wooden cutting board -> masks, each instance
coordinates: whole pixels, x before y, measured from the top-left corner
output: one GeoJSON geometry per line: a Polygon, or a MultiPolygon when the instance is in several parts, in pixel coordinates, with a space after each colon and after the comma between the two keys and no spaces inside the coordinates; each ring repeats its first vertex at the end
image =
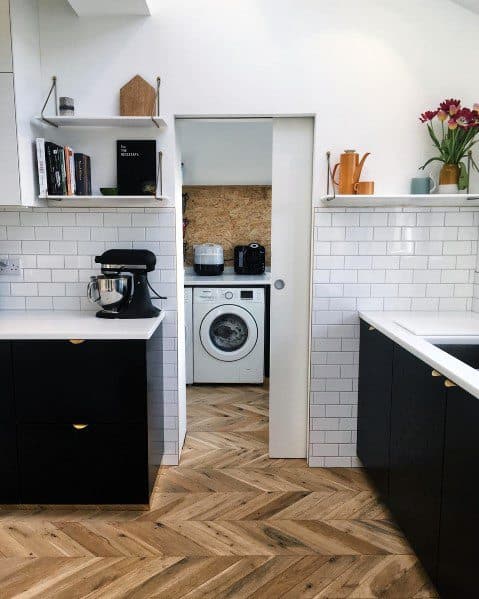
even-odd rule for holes
{"type": "Polygon", "coordinates": [[[154,113],[154,108],[156,97],[156,92],[154,88],[140,76],[138,74],[120,89],[120,116],[152,116],[154,113]]]}

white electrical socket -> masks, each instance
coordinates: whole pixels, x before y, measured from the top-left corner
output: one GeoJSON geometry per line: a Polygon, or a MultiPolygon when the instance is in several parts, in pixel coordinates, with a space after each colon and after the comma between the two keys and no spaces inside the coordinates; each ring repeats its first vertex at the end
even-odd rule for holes
{"type": "Polygon", "coordinates": [[[20,260],[18,259],[4,258],[0,258],[0,276],[21,276],[21,269],[20,260]]]}

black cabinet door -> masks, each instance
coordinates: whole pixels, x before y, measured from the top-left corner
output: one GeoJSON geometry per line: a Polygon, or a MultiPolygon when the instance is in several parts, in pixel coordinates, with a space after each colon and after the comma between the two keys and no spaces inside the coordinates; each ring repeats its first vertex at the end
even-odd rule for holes
{"type": "Polygon", "coordinates": [[[359,388],[358,411],[358,428],[357,447],[358,455],[373,481],[379,493],[384,497],[388,497],[389,487],[389,453],[391,396],[393,353],[394,346],[393,342],[376,330],[371,330],[368,324],[362,320],[360,336],[359,388]]]}
{"type": "Polygon", "coordinates": [[[459,597],[477,597],[477,539],[479,535],[479,517],[478,500],[479,486],[477,472],[479,461],[479,438],[478,434],[479,412],[479,400],[458,387],[448,389],[447,398],[446,425],[444,460],[443,495],[441,517],[438,576],[437,584],[441,597],[455,599],[459,597]]]}
{"type": "Polygon", "coordinates": [[[20,341],[12,343],[17,417],[20,422],[68,423],[81,422],[87,423],[100,422],[146,421],[146,345],[144,341],[86,341],[82,343],[74,343],[67,341],[20,341]]]}
{"type": "Polygon", "coordinates": [[[18,491],[18,479],[17,448],[15,418],[12,369],[11,346],[10,342],[0,342],[0,439],[0,503],[15,503],[19,502],[18,491]]]}
{"type": "Polygon", "coordinates": [[[70,424],[22,424],[19,428],[20,493],[22,503],[31,504],[123,504],[145,504],[149,502],[147,437],[146,422],[125,424],[90,424],[84,428],[76,428],[70,424]]]}
{"type": "Polygon", "coordinates": [[[436,580],[442,476],[446,396],[444,377],[432,377],[432,368],[399,346],[395,346],[391,420],[390,485],[389,505],[393,514],[415,550],[432,580],[436,580]]]}

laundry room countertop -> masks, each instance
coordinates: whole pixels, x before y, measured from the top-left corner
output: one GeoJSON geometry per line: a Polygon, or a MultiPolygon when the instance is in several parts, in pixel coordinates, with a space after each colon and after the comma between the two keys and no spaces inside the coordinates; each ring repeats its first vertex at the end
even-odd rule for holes
{"type": "Polygon", "coordinates": [[[192,269],[185,269],[184,284],[186,286],[238,286],[261,285],[271,285],[271,273],[268,271],[261,275],[239,275],[232,271],[225,271],[222,275],[212,276],[201,276],[196,274],[192,269]]]}
{"type": "Polygon", "coordinates": [[[55,340],[76,339],[99,340],[149,340],[164,318],[165,312],[154,318],[132,319],[101,319],[96,317],[94,312],[68,311],[0,311],[0,340],[55,340]]]}

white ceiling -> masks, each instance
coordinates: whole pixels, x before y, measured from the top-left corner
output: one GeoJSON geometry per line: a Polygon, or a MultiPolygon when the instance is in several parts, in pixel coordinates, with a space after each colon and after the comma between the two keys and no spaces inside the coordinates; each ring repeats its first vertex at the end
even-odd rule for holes
{"type": "Polygon", "coordinates": [[[479,13],[479,0],[451,0],[454,2],[464,7],[469,9],[474,12],[479,13]]]}

